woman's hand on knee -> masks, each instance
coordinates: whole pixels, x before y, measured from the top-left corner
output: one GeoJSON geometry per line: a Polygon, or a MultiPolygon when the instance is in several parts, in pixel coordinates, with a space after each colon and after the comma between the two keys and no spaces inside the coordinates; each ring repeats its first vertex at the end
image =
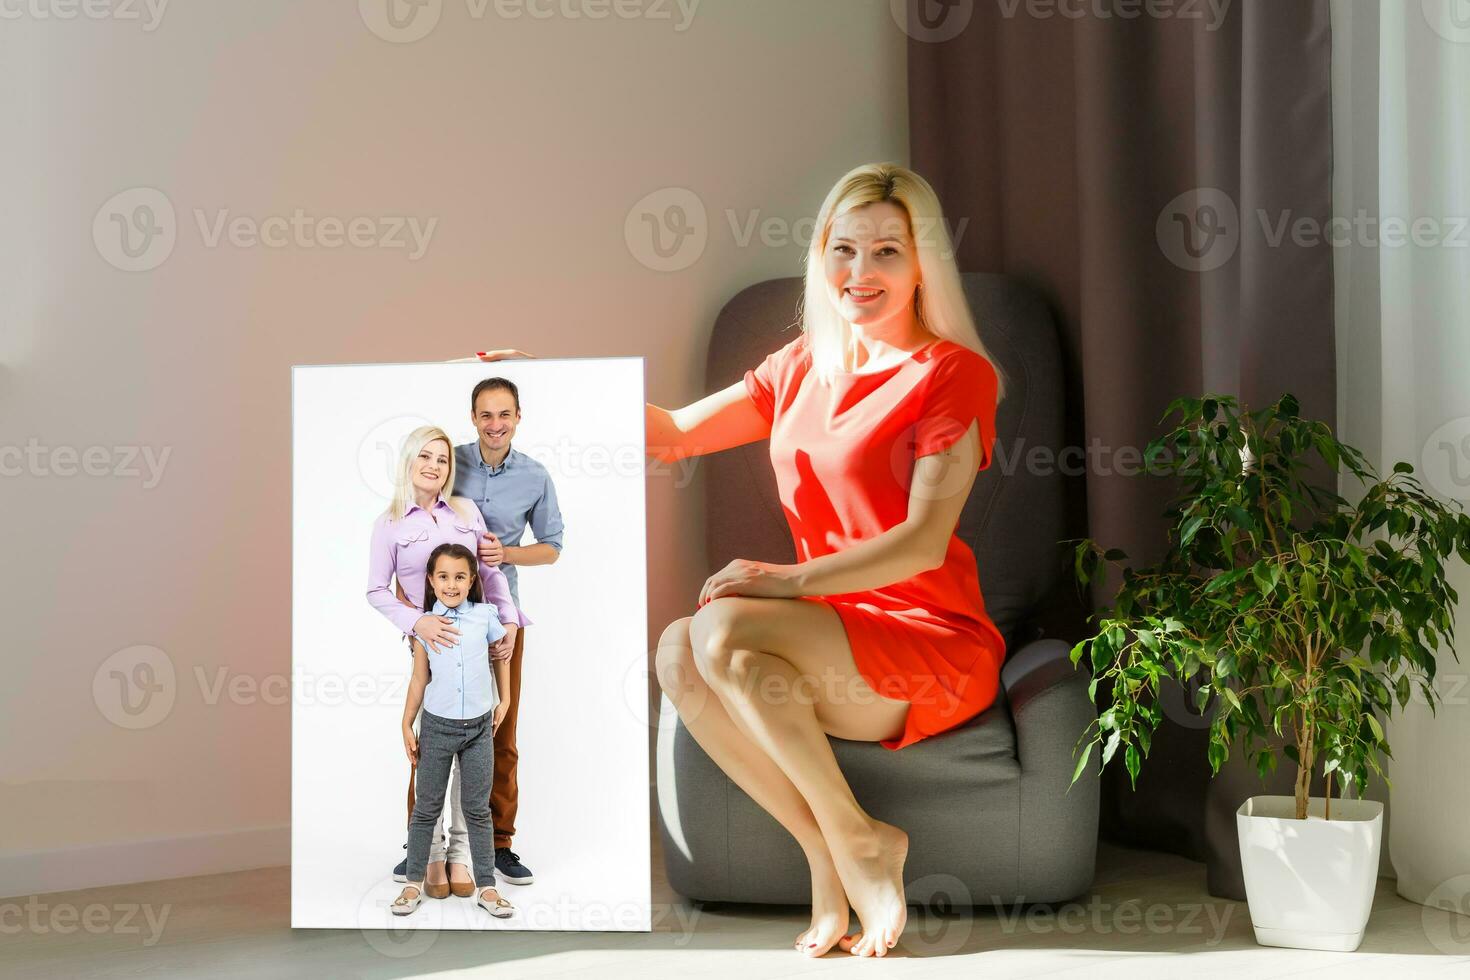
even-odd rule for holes
{"type": "Polygon", "coordinates": [[[796,598],[801,594],[792,572],[793,566],[742,559],[735,559],[707,579],[701,592],[698,603],[701,607],[717,598],[733,596],[776,598],[796,598]]]}

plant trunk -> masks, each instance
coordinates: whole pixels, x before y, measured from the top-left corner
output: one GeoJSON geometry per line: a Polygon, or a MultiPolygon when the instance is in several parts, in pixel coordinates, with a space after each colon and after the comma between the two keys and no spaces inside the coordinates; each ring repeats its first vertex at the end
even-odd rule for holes
{"type": "Polygon", "coordinates": [[[1295,783],[1295,797],[1296,819],[1307,819],[1310,784],[1310,779],[1314,764],[1314,727],[1304,721],[1299,734],[1297,748],[1299,756],[1299,761],[1295,783]]]}

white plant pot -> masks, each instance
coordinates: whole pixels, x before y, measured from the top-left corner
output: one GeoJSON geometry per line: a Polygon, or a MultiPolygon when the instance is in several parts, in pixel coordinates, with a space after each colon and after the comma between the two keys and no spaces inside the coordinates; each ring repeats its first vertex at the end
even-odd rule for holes
{"type": "Polygon", "coordinates": [[[1308,819],[1296,820],[1293,796],[1259,796],[1248,799],[1237,811],[1237,826],[1249,911],[1257,942],[1261,945],[1350,952],[1360,946],[1373,901],[1379,865],[1383,804],[1374,800],[1332,799],[1330,820],[1324,819],[1324,799],[1309,798],[1308,819]]]}

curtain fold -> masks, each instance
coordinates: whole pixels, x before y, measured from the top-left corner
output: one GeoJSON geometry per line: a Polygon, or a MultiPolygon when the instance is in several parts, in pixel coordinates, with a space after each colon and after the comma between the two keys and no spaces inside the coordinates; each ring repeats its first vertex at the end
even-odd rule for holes
{"type": "MultiPolygon", "coordinates": [[[[1411,462],[1427,490],[1470,506],[1470,265],[1470,1],[1440,0],[1370,4],[1334,0],[1334,92],[1336,156],[1334,210],[1347,233],[1336,250],[1342,440],[1360,448],[1382,474],[1400,460],[1411,462]]],[[[1387,848],[1400,894],[1412,901],[1470,913],[1470,838],[1463,826],[1470,803],[1470,660],[1458,664],[1451,650],[1441,649],[1437,688],[1445,702],[1433,714],[1417,697],[1386,728],[1391,747],[1387,848]]],[[[1450,585],[1470,601],[1470,573],[1457,561],[1449,572],[1450,585]]],[[[1455,611],[1458,637],[1470,630],[1470,610],[1463,600],[1455,611]]],[[[1353,500],[1362,493],[1355,481],[1345,481],[1339,492],[1353,500]]]]}
{"type": "MultiPolygon", "coordinates": [[[[1337,406],[1331,249],[1281,230],[1300,220],[1324,226],[1331,215],[1331,35],[1327,0],[1237,0],[1233,4],[1050,4],[958,2],[941,9],[969,13],[958,32],[935,30],[930,0],[908,0],[911,155],[913,166],[936,186],[954,230],[962,269],[1013,274],[1045,295],[1059,320],[1067,379],[1067,443],[1086,451],[1086,471],[1069,480],[1069,537],[1089,536],[1126,550],[1135,562],[1154,562],[1166,546],[1162,511],[1173,490],[1162,480],[1137,476],[1142,446],[1162,432],[1158,422],[1168,401],[1180,396],[1223,391],[1258,409],[1290,390],[1308,416],[1333,421],[1337,406]]],[[[1205,756],[1205,723],[1176,696],[1133,792],[1121,767],[1110,767],[1103,784],[1103,835],[1133,845],[1171,850],[1207,861],[1210,892],[1244,899],[1233,811],[1247,795],[1290,790],[1288,772],[1265,786],[1235,760],[1212,782],[1205,756]]],[[[1089,602],[1064,582],[1040,616],[1047,633],[1074,641],[1083,635],[1089,602]]]]}

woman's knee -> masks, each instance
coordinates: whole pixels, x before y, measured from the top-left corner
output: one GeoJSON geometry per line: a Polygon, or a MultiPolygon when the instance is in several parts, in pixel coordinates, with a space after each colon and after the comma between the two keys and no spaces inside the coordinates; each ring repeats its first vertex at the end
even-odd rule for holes
{"type": "Polygon", "coordinates": [[[690,634],[691,617],[683,617],[668,625],[661,635],[655,657],[655,670],[661,689],[677,702],[676,694],[688,689],[696,669],[692,656],[690,634]]]}
{"type": "Polygon", "coordinates": [[[749,606],[739,597],[727,597],[710,601],[696,613],[690,624],[690,639],[695,663],[706,678],[716,679],[743,672],[753,665],[757,652],[747,648],[749,644],[743,643],[741,637],[750,612],[749,606]]]}

